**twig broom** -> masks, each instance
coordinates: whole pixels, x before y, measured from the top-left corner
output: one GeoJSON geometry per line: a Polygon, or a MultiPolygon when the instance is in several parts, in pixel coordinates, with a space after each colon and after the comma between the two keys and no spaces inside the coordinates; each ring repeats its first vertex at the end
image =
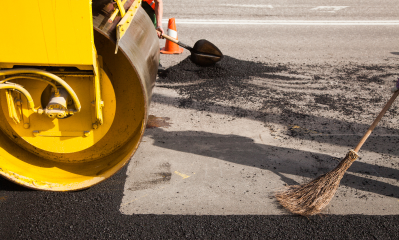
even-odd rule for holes
{"type": "MultiPolygon", "coordinates": [[[[307,216],[313,215],[318,213],[329,204],[337,189],[344,174],[351,165],[358,157],[358,152],[373,130],[399,94],[397,89],[373,123],[364,135],[354,150],[349,151],[346,156],[335,169],[321,176],[306,184],[289,186],[286,191],[277,192],[276,197],[280,204],[292,213],[307,216]]],[[[399,78],[398,82],[397,86],[399,86],[399,78]]]]}

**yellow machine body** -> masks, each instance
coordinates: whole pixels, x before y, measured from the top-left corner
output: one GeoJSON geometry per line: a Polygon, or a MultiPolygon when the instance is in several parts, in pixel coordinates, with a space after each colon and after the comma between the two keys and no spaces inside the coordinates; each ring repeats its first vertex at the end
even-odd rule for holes
{"type": "Polygon", "coordinates": [[[0,175],[12,181],[30,188],[54,191],[65,191],[83,189],[98,183],[114,174],[126,164],[137,149],[145,129],[152,89],[154,85],[159,58],[159,42],[151,21],[140,6],[141,0],[123,1],[127,19],[121,16],[115,17],[118,5],[102,1],[94,7],[90,0],[24,0],[15,2],[8,1],[1,4],[4,10],[0,20],[13,23],[4,25],[2,31],[10,34],[6,37],[0,38],[0,175]],[[118,22],[123,22],[123,35],[116,36],[118,22]],[[111,16],[113,21],[105,24],[111,16]],[[115,48],[119,51],[115,55],[115,48]]]}
{"type": "Polygon", "coordinates": [[[21,65],[50,66],[76,66],[82,69],[93,70],[96,58],[93,35],[92,14],[91,1],[73,0],[25,0],[21,1],[2,1],[2,13],[0,17],[2,23],[2,31],[5,36],[2,37],[0,47],[0,68],[7,67],[9,68],[16,64],[21,65]]]}

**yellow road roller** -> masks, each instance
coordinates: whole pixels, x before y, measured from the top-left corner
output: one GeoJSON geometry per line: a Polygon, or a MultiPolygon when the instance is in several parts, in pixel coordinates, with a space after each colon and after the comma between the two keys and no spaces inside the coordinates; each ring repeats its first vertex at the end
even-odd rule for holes
{"type": "Polygon", "coordinates": [[[87,188],[106,179],[115,173],[127,163],[138,147],[146,126],[150,101],[156,77],[159,60],[159,42],[153,24],[141,6],[141,0],[23,0],[21,1],[2,1],[0,52],[0,175],[14,182],[33,189],[56,191],[69,191],[87,188]]]}

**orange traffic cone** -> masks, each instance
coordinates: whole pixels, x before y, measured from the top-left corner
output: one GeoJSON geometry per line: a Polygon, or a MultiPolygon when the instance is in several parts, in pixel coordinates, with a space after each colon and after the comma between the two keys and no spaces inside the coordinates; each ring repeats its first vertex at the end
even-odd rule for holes
{"type": "MultiPolygon", "coordinates": [[[[165,47],[161,49],[161,51],[160,52],[164,54],[180,54],[183,52],[183,48],[181,48],[176,44],[168,40],[166,40],[165,47]]],[[[167,35],[178,40],[177,31],[176,29],[175,18],[170,18],[168,24],[167,35]]]]}

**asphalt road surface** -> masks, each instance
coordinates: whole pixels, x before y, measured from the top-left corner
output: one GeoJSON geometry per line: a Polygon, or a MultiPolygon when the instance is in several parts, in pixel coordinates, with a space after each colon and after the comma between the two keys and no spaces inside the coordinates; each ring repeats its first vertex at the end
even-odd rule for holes
{"type": "Polygon", "coordinates": [[[272,194],[287,185],[302,183],[334,168],[349,149],[353,148],[391,95],[389,90],[399,77],[399,5],[394,1],[294,1],[262,1],[254,2],[165,0],[164,25],[166,30],[168,18],[176,18],[179,39],[190,46],[203,37],[220,48],[225,55],[224,60],[212,68],[202,68],[190,63],[188,50],[179,55],[161,55],[161,62],[168,70],[157,79],[150,112],[150,123],[139,148],[128,165],[111,178],[87,190],[63,193],[34,191],[19,186],[0,178],[0,239],[234,239],[399,239],[399,152],[396,147],[399,141],[398,102],[393,105],[360,152],[360,159],[355,162],[343,179],[335,197],[323,214],[307,218],[292,215],[279,207],[272,194]]]}

